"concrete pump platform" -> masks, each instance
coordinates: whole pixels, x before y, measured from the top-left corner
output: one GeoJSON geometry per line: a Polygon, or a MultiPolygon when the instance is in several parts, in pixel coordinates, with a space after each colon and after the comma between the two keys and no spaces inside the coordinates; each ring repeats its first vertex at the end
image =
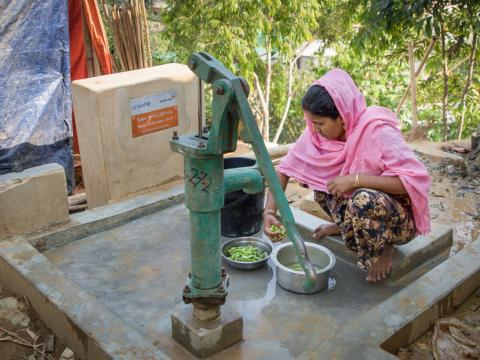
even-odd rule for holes
{"type": "MultiPolygon", "coordinates": [[[[189,305],[182,304],[181,293],[190,265],[188,211],[183,204],[182,188],[166,192],[144,195],[71,216],[70,223],[28,238],[17,237],[0,242],[0,279],[10,291],[25,295],[44,322],[83,359],[195,359],[192,355],[175,342],[171,335],[171,313],[189,305]]],[[[277,285],[273,263],[255,271],[241,271],[226,267],[231,278],[227,304],[243,316],[245,340],[216,355],[211,359],[390,359],[398,348],[407,344],[423,333],[437,318],[450,312],[480,285],[480,242],[475,242],[450,258],[448,254],[452,241],[452,229],[435,223],[431,235],[419,237],[410,243],[397,249],[392,277],[380,285],[365,282],[365,273],[356,268],[354,258],[336,237],[323,239],[320,243],[331,249],[337,255],[337,263],[332,272],[336,282],[335,288],[312,295],[299,295],[288,292],[277,285]]],[[[311,231],[323,221],[296,209],[293,214],[306,241],[311,240],[311,231]]]]}

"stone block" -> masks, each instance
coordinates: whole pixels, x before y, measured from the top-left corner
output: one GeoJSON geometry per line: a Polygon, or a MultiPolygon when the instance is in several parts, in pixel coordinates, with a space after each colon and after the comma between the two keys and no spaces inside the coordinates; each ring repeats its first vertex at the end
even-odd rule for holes
{"type": "Polygon", "coordinates": [[[211,321],[200,321],[194,318],[192,308],[188,307],[171,314],[172,328],[172,335],[175,340],[194,355],[200,358],[205,358],[213,355],[227,348],[243,339],[243,320],[241,315],[227,305],[221,307],[221,314],[219,318],[211,321]]]}
{"type": "Polygon", "coordinates": [[[0,176],[0,239],[16,235],[33,232],[47,228],[51,226],[66,223],[69,219],[66,180],[63,168],[57,164],[49,164],[28,169],[22,172],[5,174],[0,176]]]}
{"type": "Polygon", "coordinates": [[[183,177],[183,160],[181,155],[170,150],[169,141],[175,130],[180,134],[197,133],[199,90],[198,78],[187,66],[179,64],[167,64],[159,66],[74,81],[72,87],[74,108],[86,194],[89,208],[93,208],[143,192],[157,189],[161,186],[166,189],[168,184],[183,177]]]}

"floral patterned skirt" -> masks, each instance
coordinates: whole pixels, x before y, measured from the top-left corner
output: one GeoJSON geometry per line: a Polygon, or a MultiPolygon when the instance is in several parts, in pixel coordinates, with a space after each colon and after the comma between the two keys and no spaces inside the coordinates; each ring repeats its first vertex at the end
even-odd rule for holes
{"type": "Polygon", "coordinates": [[[412,240],[415,236],[416,230],[410,200],[407,195],[390,195],[379,191],[364,188],[354,191],[351,198],[337,197],[327,193],[315,191],[315,199],[332,218],[340,229],[347,248],[356,252],[358,256],[358,267],[366,270],[372,264],[382,255],[386,244],[402,245],[412,240]]]}

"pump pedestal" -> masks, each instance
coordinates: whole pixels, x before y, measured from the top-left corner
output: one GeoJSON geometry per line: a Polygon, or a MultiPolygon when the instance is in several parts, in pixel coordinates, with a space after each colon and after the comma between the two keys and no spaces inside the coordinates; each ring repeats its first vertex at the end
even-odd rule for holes
{"type": "Polygon", "coordinates": [[[193,313],[191,308],[185,308],[172,314],[171,316],[172,324],[172,335],[175,340],[194,355],[200,358],[205,358],[213,355],[229,347],[237,342],[242,340],[243,322],[241,315],[227,305],[222,306],[221,315],[212,320],[198,320],[195,316],[196,311],[194,307],[193,313]]]}

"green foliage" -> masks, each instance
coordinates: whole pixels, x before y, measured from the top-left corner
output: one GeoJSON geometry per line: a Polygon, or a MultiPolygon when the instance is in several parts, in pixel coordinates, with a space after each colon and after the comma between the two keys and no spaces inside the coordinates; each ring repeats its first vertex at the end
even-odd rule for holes
{"type": "MultiPolygon", "coordinates": [[[[304,128],[301,98],[312,81],[334,67],[340,67],[349,72],[364,94],[369,105],[381,105],[395,110],[409,82],[409,70],[407,47],[409,41],[414,41],[416,66],[422,58],[433,35],[437,37],[437,42],[417,83],[417,101],[420,126],[428,126],[431,140],[442,140],[443,59],[440,43],[441,27],[444,26],[448,68],[452,68],[468,56],[472,47],[472,33],[480,31],[480,2],[472,0],[467,1],[445,0],[432,1],[372,0],[361,2],[355,0],[293,1],[270,0],[262,1],[240,0],[191,0],[181,1],[167,0],[167,9],[161,17],[166,30],[156,32],[151,38],[154,64],[170,62],[184,62],[193,51],[208,51],[228,67],[248,80],[253,90],[253,72],[264,85],[267,78],[265,59],[258,55],[265,49],[271,48],[273,56],[270,102],[270,135],[273,135],[283,115],[287,101],[288,69],[295,52],[304,41],[314,38],[320,40],[323,45],[316,57],[317,66],[310,70],[295,70],[291,106],[280,142],[293,142],[304,128]],[[327,55],[326,48],[336,50],[335,56],[327,55]]],[[[468,60],[448,73],[448,136],[453,139],[457,136],[461,111],[461,97],[468,71],[468,60]]],[[[469,135],[480,123],[480,74],[476,65],[470,89],[466,96],[464,137],[469,135]]],[[[411,103],[409,95],[399,115],[407,131],[411,126],[411,103]]],[[[159,19],[149,14],[152,23],[159,19]]],[[[476,58],[478,63],[480,56],[477,50],[476,58]]]]}
{"type": "MultiPolygon", "coordinates": [[[[305,92],[311,84],[316,78],[315,72],[308,70],[301,70],[295,69],[296,74],[293,86],[294,97],[292,99],[285,127],[279,139],[279,143],[294,143],[303,130],[305,126],[303,111],[301,107],[301,100],[305,92]]],[[[274,66],[274,74],[276,80],[272,86],[271,103],[271,124],[270,135],[273,137],[283,115],[287,101],[287,88],[288,70],[283,66],[274,66]]]]}
{"type": "MultiPolygon", "coordinates": [[[[376,62],[381,63],[383,57],[388,56],[393,59],[402,61],[405,70],[399,74],[397,81],[404,84],[403,89],[408,82],[401,81],[402,78],[408,80],[407,42],[414,39],[416,51],[415,57],[417,61],[421,58],[432,36],[436,36],[438,41],[417,84],[419,121],[430,128],[429,135],[432,140],[439,140],[443,138],[441,123],[442,113],[442,100],[444,91],[443,60],[441,45],[442,25],[445,30],[447,68],[451,68],[469,55],[472,45],[472,33],[480,31],[480,2],[471,0],[465,1],[450,0],[405,2],[398,0],[370,0],[358,12],[358,32],[351,38],[350,47],[358,55],[353,55],[354,58],[369,56],[376,62]]],[[[448,138],[455,138],[458,132],[459,122],[462,110],[460,106],[462,92],[467,77],[468,61],[448,75],[448,103],[446,116],[448,124],[448,138]]],[[[478,77],[474,76],[466,101],[466,127],[463,135],[469,135],[480,121],[477,110],[479,106],[478,93],[480,89],[478,77]]],[[[402,112],[402,117],[408,120],[410,110],[405,108],[402,112]]],[[[400,101],[399,96],[395,101],[400,101]]]]}
{"type": "MultiPolygon", "coordinates": [[[[272,104],[268,95],[271,87],[277,87],[281,84],[286,92],[285,77],[290,60],[295,54],[295,50],[306,40],[312,38],[312,29],[317,29],[318,2],[313,0],[291,0],[287,1],[275,0],[260,1],[242,0],[228,0],[224,1],[202,0],[175,1],[168,0],[163,19],[167,28],[163,37],[168,40],[170,51],[175,53],[180,61],[184,62],[191,53],[198,51],[205,51],[210,53],[235,73],[240,73],[252,86],[255,73],[263,84],[262,92],[269,106],[269,111],[272,112],[272,104]],[[262,56],[266,52],[272,53],[275,63],[272,72],[262,56]]],[[[263,116],[269,122],[269,117],[263,112],[263,116]]],[[[250,101],[260,101],[255,96],[250,101]]]]}
{"type": "Polygon", "coordinates": [[[163,18],[166,28],[163,36],[169,43],[170,50],[175,52],[181,61],[185,62],[191,53],[199,51],[207,51],[217,58],[234,71],[253,71],[257,58],[255,51],[255,46],[260,25],[257,20],[255,5],[248,1],[241,2],[237,1],[198,1],[194,0],[180,1],[169,0],[163,18]]]}
{"type": "Polygon", "coordinates": [[[300,43],[311,36],[309,29],[316,26],[317,2],[312,0],[306,1],[292,0],[288,1],[272,0],[265,1],[233,0],[220,1],[208,0],[195,0],[181,1],[167,0],[167,7],[163,19],[167,28],[163,36],[170,41],[170,49],[176,53],[180,59],[185,60],[192,53],[198,51],[207,51],[217,58],[235,72],[241,72],[243,76],[250,80],[255,68],[263,65],[255,49],[265,45],[266,40],[270,41],[274,51],[284,54],[291,54],[300,43]]]}

